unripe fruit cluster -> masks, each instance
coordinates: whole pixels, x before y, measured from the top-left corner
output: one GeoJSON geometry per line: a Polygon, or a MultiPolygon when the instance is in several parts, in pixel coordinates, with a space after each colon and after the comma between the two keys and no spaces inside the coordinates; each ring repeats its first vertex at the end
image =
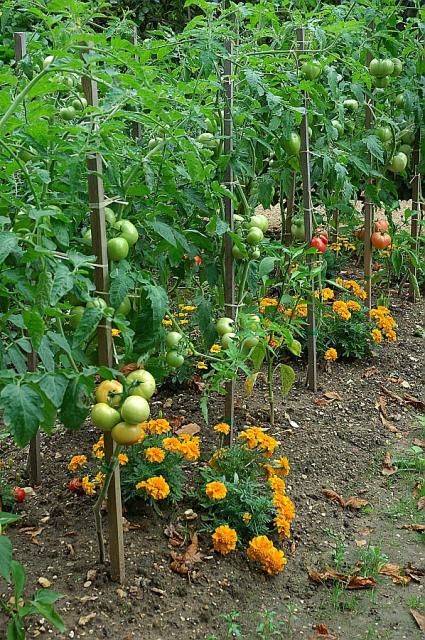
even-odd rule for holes
{"type": "Polygon", "coordinates": [[[238,260],[247,259],[258,259],[261,254],[258,246],[264,238],[264,235],[268,229],[268,219],[262,214],[252,215],[248,222],[244,222],[243,217],[238,215],[234,216],[237,235],[241,237],[241,247],[234,243],[232,250],[233,257],[238,260]]]}

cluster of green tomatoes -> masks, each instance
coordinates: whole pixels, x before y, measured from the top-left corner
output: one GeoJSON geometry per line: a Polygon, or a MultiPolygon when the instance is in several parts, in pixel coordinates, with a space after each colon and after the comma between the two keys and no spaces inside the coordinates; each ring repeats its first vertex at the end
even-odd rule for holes
{"type": "Polygon", "coordinates": [[[264,234],[268,231],[268,219],[262,214],[253,215],[246,223],[242,216],[238,215],[234,215],[235,227],[236,233],[239,237],[241,241],[233,245],[232,250],[233,257],[237,260],[242,260],[247,259],[251,260],[260,258],[261,253],[259,247],[264,238],[264,234]]]}

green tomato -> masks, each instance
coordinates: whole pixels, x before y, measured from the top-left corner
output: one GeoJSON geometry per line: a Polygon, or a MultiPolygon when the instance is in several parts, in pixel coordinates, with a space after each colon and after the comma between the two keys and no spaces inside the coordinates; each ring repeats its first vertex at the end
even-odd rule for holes
{"type": "Polygon", "coordinates": [[[261,253],[260,249],[255,249],[251,254],[250,256],[252,260],[257,260],[261,257],[261,253]]]}
{"type": "Polygon", "coordinates": [[[402,108],[404,107],[405,101],[404,95],[402,92],[395,97],[395,103],[397,107],[402,108]]]}
{"type": "Polygon", "coordinates": [[[82,236],[82,240],[86,243],[92,243],[92,235],[91,228],[90,228],[86,230],[82,236]]]}
{"type": "Polygon", "coordinates": [[[242,348],[244,352],[249,352],[249,351],[257,346],[259,341],[259,337],[257,336],[250,336],[246,338],[245,338],[242,344],[242,348]]]}
{"type": "Polygon", "coordinates": [[[266,233],[268,229],[269,225],[269,223],[267,217],[262,214],[257,214],[253,216],[252,216],[250,220],[247,225],[248,229],[256,227],[260,229],[263,233],[266,233]]]}
{"type": "Polygon", "coordinates": [[[151,398],[155,392],[156,388],[156,382],[154,377],[148,371],[143,369],[139,369],[130,373],[126,379],[129,384],[137,382],[137,386],[136,386],[129,391],[129,396],[139,396],[147,400],[151,398]]]}
{"type": "Polygon", "coordinates": [[[119,261],[124,259],[128,256],[129,250],[129,245],[127,241],[124,237],[117,237],[109,240],[107,244],[107,248],[108,258],[113,261],[119,261]]]}
{"type": "Polygon", "coordinates": [[[107,304],[105,300],[100,297],[96,297],[98,298],[94,298],[86,304],[86,308],[96,308],[103,309],[107,308],[107,304]]]}
{"type": "Polygon", "coordinates": [[[305,240],[305,231],[304,220],[300,219],[297,219],[292,222],[291,227],[291,234],[294,240],[303,241],[305,240]]]}
{"type": "Polygon", "coordinates": [[[110,431],[115,425],[119,423],[121,419],[121,415],[117,410],[105,403],[97,403],[92,407],[91,414],[91,419],[94,425],[95,426],[103,431],[110,431]]]}
{"type": "Polygon", "coordinates": [[[217,321],[216,326],[217,333],[221,336],[222,336],[233,331],[234,324],[234,320],[230,318],[226,317],[222,317],[217,321]]]}
{"type": "Polygon", "coordinates": [[[128,220],[120,220],[114,224],[114,228],[118,229],[120,232],[120,237],[125,239],[129,246],[133,246],[137,241],[139,237],[138,231],[133,223],[128,220]]]}
{"type": "Polygon", "coordinates": [[[208,132],[213,134],[215,133],[217,129],[217,125],[215,121],[213,121],[209,118],[206,118],[205,121],[205,126],[208,132]]]}
{"type": "Polygon", "coordinates": [[[72,107],[77,111],[84,111],[84,110],[88,105],[87,101],[85,97],[78,97],[72,101],[72,107]]]}
{"type": "Polygon", "coordinates": [[[122,419],[129,424],[138,424],[147,420],[150,414],[150,408],[146,399],[138,395],[129,395],[123,403],[120,411],[122,419]]]}
{"type": "Polygon", "coordinates": [[[249,245],[254,246],[255,246],[261,243],[264,238],[264,235],[262,231],[258,227],[254,227],[249,230],[249,231],[246,237],[246,241],[249,245]]]}
{"type": "Polygon", "coordinates": [[[413,151],[411,146],[407,144],[403,144],[399,146],[398,152],[404,153],[408,158],[412,152],[413,151]]]}
{"type": "Polygon", "coordinates": [[[379,77],[375,78],[374,82],[374,86],[377,88],[385,88],[389,86],[390,80],[388,76],[383,76],[385,77],[379,77]]]}
{"type": "Polygon", "coordinates": [[[322,69],[320,64],[317,60],[313,60],[303,64],[301,67],[301,74],[307,79],[311,81],[315,80],[321,75],[322,69]]]}
{"type": "Polygon", "coordinates": [[[379,127],[376,131],[376,134],[380,141],[384,143],[387,143],[393,140],[393,134],[391,128],[387,126],[381,126],[383,127],[379,127]]]}
{"type": "Polygon", "coordinates": [[[401,135],[401,139],[403,143],[411,145],[413,144],[415,139],[415,135],[413,131],[408,130],[404,130],[401,135]]]}
{"type": "Polygon", "coordinates": [[[165,340],[167,348],[171,350],[172,350],[176,348],[182,338],[182,334],[176,331],[170,331],[166,336],[165,340]]]}
{"type": "Polygon", "coordinates": [[[104,208],[106,222],[111,225],[115,225],[116,221],[116,217],[115,213],[111,208],[107,207],[104,208]]]}
{"type": "Polygon", "coordinates": [[[338,133],[338,137],[343,135],[344,131],[344,126],[338,121],[340,120],[333,119],[331,122],[332,126],[336,129],[338,133]]]}
{"type": "Polygon", "coordinates": [[[382,62],[382,67],[384,71],[383,76],[388,76],[392,75],[395,69],[395,65],[392,59],[384,59],[382,62]]]}
{"type": "Polygon", "coordinates": [[[206,147],[210,149],[215,149],[219,141],[215,138],[213,133],[206,132],[201,134],[197,137],[197,142],[206,147]]]}
{"type": "Polygon", "coordinates": [[[232,253],[233,257],[237,260],[241,260],[246,258],[246,255],[235,243],[232,247],[232,253]]]}
{"type": "Polygon", "coordinates": [[[142,427],[138,424],[129,424],[125,422],[120,422],[112,429],[111,434],[112,438],[117,444],[126,445],[132,445],[137,443],[140,439],[142,435],[142,427]]]}
{"type": "Polygon", "coordinates": [[[131,310],[131,302],[130,297],[126,296],[118,307],[117,306],[116,313],[118,315],[127,316],[128,314],[131,310]]]}
{"type": "Polygon", "coordinates": [[[52,64],[55,58],[53,55],[48,55],[43,61],[42,65],[43,69],[45,69],[52,64]]]}
{"type": "Polygon", "coordinates": [[[403,70],[403,64],[401,60],[397,58],[392,58],[392,61],[394,65],[394,67],[393,71],[391,75],[395,77],[397,77],[401,75],[403,70]]]}
{"type": "Polygon", "coordinates": [[[400,173],[405,170],[408,160],[407,156],[402,152],[397,152],[393,157],[388,165],[389,170],[395,173],[400,173]]]}
{"type": "Polygon", "coordinates": [[[236,333],[232,332],[228,332],[230,333],[226,333],[222,336],[221,341],[222,346],[224,349],[228,349],[233,342],[236,337],[236,333]]]}
{"type": "Polygon", "coordinates": [[[298,156],[301,148],[301,139],[298,133],[292,132],[289,137],[283,140],[283,146],[289,156],[298,156]]]}
{"type": "Polygon", "coordinates": [[[80,322],[85,310],[85,308],[81,306],[75,306],[70,312],[69,317],[69,321],[73,329],[77,328],[80,322]]]}
{"type": "Polygon", "coordinates": [[[62,118],[62,119],[66,121],[70,121],[74,119],[76,115],[76,111],[74,107],[72,106],[67,106],[69,107],[64,107],[60,109],[59,114],[62,118]]]}
{"type": "Polygon", "coordinates": [[[353,99],[347,99],[343,101],[343,106],[347,109],[351,111],[356,111],[358,110],[359,104],[357,100],[353,99]]]}
{"type": "Polygon", "coordinates": [[[31,149],[21,148],[18,153],[18,157],[25,162],[28,162],[35,159],[36,155],[31,149]]]}
{"type": "Polygon", "coordinates": [[[169,351],[166,355],[166,361],[168,365],[172,368],[176,368],[181,367],[184,363],[184,357],[176,351],[172,350],[173,351],[169,351]]]}
{"type": "Polygon", "coordinates": [[[242,325],[244,329],[248,329],[252,331],[257,331],[261,324],[261,320],[260,317],[256,314],[249,314],[245,316],[242,316],[242,325]]]}
{"type": "Polygon", "coordinates": [[[244,222],[244,217],[240,215],[236,214],[234,214],[233,219],[234,219],[235,227],[237,227],[244,222]]]}
{"type": "Polygon", "coordinates": [[[372,59],[369,65],[369,69],[370,75],[374,76],[375,77],[382,77],[386,75],[385,72],[385,68],[383,64],[383,60],[378,59],[374,58],[375,59],[372,59]]]}

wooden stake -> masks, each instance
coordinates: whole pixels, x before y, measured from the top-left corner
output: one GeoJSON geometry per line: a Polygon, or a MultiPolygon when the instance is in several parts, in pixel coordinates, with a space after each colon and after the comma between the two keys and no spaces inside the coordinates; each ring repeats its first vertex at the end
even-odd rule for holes
{"type": "MultiPolygon", "coordinates": [[[[41,467],[40,444],[40,434],[38,430],[36,435],[31,439],[30,444],[27,467],[31,486],[41,485],[41,467]]],[[[26,32],[14,32],[15,58],[16,62],[21,61],[26,54],[26,32]]],[[[37,356],[36,352],[32,351],[27,355],[27,370],[30,372],[35,372],[37,368],[37,356]]]]}
{"type": "MultiPolygon", "coordinates": [[[[308,120],[308,93],[304,92],[303,103],[304,101],[304,112],[301,125],[301,145],[300,158],[303,187],[303,201],[305,233],[305,242],[310,243],[313,236],[313,223],[312,208],[309,143],[308,120]]],[[[308,312],[307,319],[308,323],[307,334],[308,361],[307,382],[308,390],[317,391],[317,363],[316,340],[315,297],[314,295],[315,285],[314,277],[312,277],[307,306],[308,312]]],[[[297,36],[298,52],[303,52],[305,47],[304,28],[297,28],[297,36]]],[[[315,263],[314,255],[307,255],[307,262],[311,269],[315,263]]]]}
{"type": "Polygon", "coordinates": [[[286,199],[286,215],[283,215],[282,206],[283,208],[283,197],[281,197],[281,221],[282,219],[281,240],[285,246],[290,246],[292,239],[291,227],[292,223],[295,200],[296,182],[296,170],[291,170],[291,179],[289,188],[286,199]]]}
{"type": "MultiPolygon", "coordinates": [[[[97,292],[107,301],[108,295],[109,279],[103,179],[102,175],[103,171],[102,160],[100,153],[96,152],[87,156],[88,178],[88,193],[91,212],[91,225],[93,250],[97,264],[94,270],[94,279],[97,292]]],[[[108,492],[107,504],[108,508],[109,548],[112,580],[122,583],[125,578],[125,562],[123,538],[120,474],[118,465],[113,475],[108,492]]],[[[104,318],[99,324],[97,332],[99,364],[111,367],[113,363],[112,348],[112,338],[110,320],[104,318]]],[[[86,76],[83,80],[83,88],[88,104],[98,106],[98,98],[97,83],[86,76]]],[[[104,435],[106,462],[110,461],[116,445],[107,431],[104,435]]]]}
{"type": "MultiPolygon", "coordinates": [[[[411,229],[411,234],[413,241],[413,248],[416,252],[418,249],[419,227],[420,227],[419,222],[421,215],[421,176],[419,172],[420,157],[421,135],[420,127],[418,127],[415,134],[412,158],[413,171],[412,194],[412,204],[411,229]]],[[[416,268],[411,262],[410,267],[411,276],[409,284],[409,300],[416,302],[416,288],[413,283],[413,280],[416,279],[416,268]]]]}
{"type": "MultiPolygon", "coordinates": [[[[372,265],[372,249],[371,240],[374,212],[374,205],[365,191],[364,200],[364,273],[366,297],[365,303],[367,307],[371,308],[371,287],[372,265]]],[[[365,125],[367,131],[373,127],[373,103],[372,98],[366,95],[365,98],[365,125]]],[[[373,56],[369,50],[366,57],[366,64],[368,67],[373,56]]],[[[367,184],[372,184],[374,179],[370,178],[367,184]]],[[[369,160],[372,164],[372,157],[369,153],[369,160]]]]}
{"type": "MultiPolygon", "coordinates": [[[[224,76],[223,80],[225,93],[224,120],[223,132],[224,136],[224,153],[228,160],[224,178],[224,183],[227,189],[233,194],[234,189],[233,174],[231,163],[231,157],[233,150],[233,121],[232,117],[233,107],[233,65],[231,58],[233,51],[233,44],[231,40],[227,40],[225,46],[229,56],[224,62],[224,76]]],[[[224,297],[225,303],[224,308],[226,317],[235,318],[235,287],[234,260],[232,252],[233,241],[227,233],[224,238],[224,280],[225,284],[224,297]]],[[[225,409],[224,413],[225,421],[231,428],[229,433],[225,440],[227,445],[232,445],[234,440],[234,412],[235,380],[226,382],[225,409]]],[[[229,196],[224,196],[225,220],[232,232],[234,228],[234,206],[233,199],[229,196]]]]}

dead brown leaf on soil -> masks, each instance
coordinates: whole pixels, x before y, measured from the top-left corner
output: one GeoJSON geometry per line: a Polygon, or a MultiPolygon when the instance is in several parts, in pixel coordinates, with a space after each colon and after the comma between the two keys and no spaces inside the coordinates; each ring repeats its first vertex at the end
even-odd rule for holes
{"type": "Polygon", "coordinates": [[[421,410],[425,409],[425,402],[409,394],[404,394],[404,396],[401,396],[386,388],[387,387],[382,387],[382,392],[394,400],[402,404],[411,404],[415,408],[421,410]]]}
{"type": "Polygon", "coordinates": [[[199,546],[197,533],[192,533],[191,542],[185,552],[181,554],[174,551],[171,552],[171,559],[170,568],[175,572],[190,579],[195,577],[194,565],[201,562],[203,558],[201,553],[199,550],[199,546]]]}
{"type": "Polygon", "coordinates": [[[420,482],[416,482],[414,486],[413,485],[412,494],[415,498],[416,497],[418,496],[422,488],[422,483],[420,482]]]}
{"type": "Polygon", "coordinates": [[[368,379],[375,376],[379,371],[377,367],[373,366],[374,367],[370,367],[365,370],[362,377],[368,379]]]}
{"type": "Polygon", "coordinates": [[[419,532],[424,532],[425,530],[425,524],[419,524],[411,523],[413,524],[408,524],[398,525],[397,528],[411,530],[419,532]]]}
{"type": "Polygon", "coordinates": [[[387,451],[384,456],[383,463],[383,467],[381,471],[382,475],[388,476],[392,475],[397,472],[397,467],[395,467],[392,463],[391,454],[387,451]]]}
{"type": "Polygon", "coordinates": [[[198,424],[194,423],[188,423],[177,430],[176,433],[179,435],[186,434],[190,435],[194,435],[200,432],[201,430],[200,426],[198,424]]]}
{"type": "Polygon", "coordinates": [[[386,410],[387,404],[386,400],[383,396],[379,396],[379,400],[376,404],[376,407],[379,411],[379,416],[382,423],[384,427],[388,429],[390,432],[397,433],[398,431],[397,427],[389,420],[388,421],[387,408],[386,410]]]}
{"type": "Polygon", "coordinates": [[[19,529],[19,532],[24,533],[31,536],[31,543],[36,545],[40,545],[41,544],[39,540],[38,541],[38,536],[44,531],[45,527],[26,527],[19,529]]]}
{"type": "Polygon", "coordinates": [[[404,569],[404,571],[405,575],[410,576],[411,579],[415,582],[420,583],[421,581],[421,577],[425,576],[425,568],[420,569],[412,565],[409,561],[404,569]]]}
{"type": "Polygon", "coordinates": [[[367,535],[371,534],[374,530],[373,528],[369,527],[364,527],[359,530],[359,533],[362,535],[367,535]]]}
{"type": "Polygon", "coordinates": [[[320,584],[325,584],[326,582],[335,581],[344,584],[345,588],[348,589],[353,590],[369,588],[376,586],[376,580],[372,577],[344,574],[336,572],[332,570],[328,570],[322,573],[320,573],[313,569],[309,569],[308,574],[309,578],[314,582],[320,584]]]}
{"type": "Polygon", "coordinates": [[[202,377],[196,374],[192,377],[188,385],[197,391],[197,392],[201,393],[204,391],[205,387],[205,383],[202,379],[202,377]]]}
{"type": "Polygon", "coordinates": [[[411,614],[415,620],[418,626],[421,631],[425,632],[425,615],[422,614],[418,611],[414,609],[410,609],[411,614]]]}
{"type": "Polygon", "coordinates": [[[171,415],[171,416],[167,419],[171,427],[173,432],[175,432],[182,427],[183,423],[185,422],[185,420],[184,416],[171,415]]]}
{"type": "Polygon", "coordinates": [[[321,492],[324,496],[330,500],[338,503],[343,508],[348,508],[357,510],[370,503],[369,501],[364,499],[359,498],[356,496],[351,496],[345,501],[341,495],[334,491],[329,489],[322,489],[321,492]]]}
{"type": "Polygon", "coordinates": [[[385,575],[391,577],[394,584],[398,584],[404,586],[410,583],[412,577],[405,575],[401,575],[401,567],[396,564],[387,563],[389,564],[382,565],[379,571],[380,575],[385,575]]]}
{"type": "Polygon", "coordinates": [[[312,636],[311,636],[309,640],[323,640],[321,639],[330,640],[337,640],[337,638],[334,634],[330,632],[326,625],[322,623],[319,623],[313,628],[314,632],[312,636]]]}
{"type": "Polygon", "coordinates": [[[184,542],[184,538],[176,527],[172,523],[164,528],[164,533],[169,540],[170,544],[175,547],[179,547],[183,546],[184,542]]]}
{"type": "Polygon", "coordinates": [[[122,521],[123,525],[123,531],[139,530],[144,528],[145,527],[141,524],[132,523],[125,518],[123,517],[122,521]]]}

